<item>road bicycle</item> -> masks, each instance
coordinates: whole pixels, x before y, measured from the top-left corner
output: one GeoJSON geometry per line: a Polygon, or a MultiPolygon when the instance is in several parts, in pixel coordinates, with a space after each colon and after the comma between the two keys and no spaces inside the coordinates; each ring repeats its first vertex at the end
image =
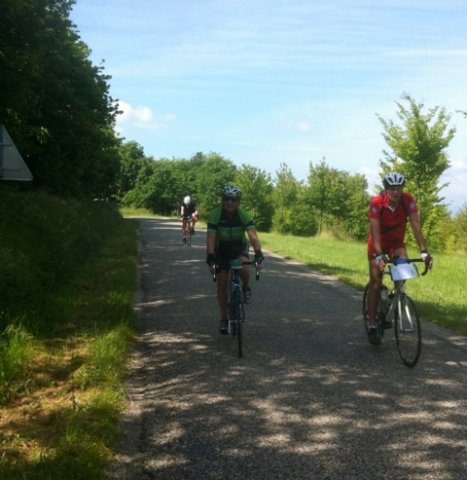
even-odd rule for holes
{"type": "MultiPolygon", "coordinates": [[[[242,330],[246,319],[244,305],[244,301],[241,287],[240,272],[244,264],[245,265],[255,265],[256,271],[256,280],[258,281],[260,277],[260,263],[249,261],[243,261],[240,259],[235,259],[230,261],[230,272],[228,296],[228,333],[232,335],[237,341],[238,358],[242,357],[243,353],[242,340],[242,330]]],[[[213,280],[216,281],[216,273],[213,273],[213,280]]]]}
{"type": "MultiPolygon", "coordinates": [[[[396,259],[388,262],[382,274],[390,276],[395,286],[390,295],[386,286],[382,282],[380,290],[380,298],[378,304],[376,317],[377,337],[375,344],[380,345],[383,339],[385,330],[393,327],[396,347],[403,363],[409,367],[415,366],[421,354],[422,336],[419,316],[413,301],[405,292],[406,281],[419,277],[415,262],[424,262],[420,259],[396,259]]],[[[366,285],[363,296],[363,314],[365,329],[368,335],[368,293],[370,284],[366,285]]],[[[425,276],[429,268],[425,263],[425,268],[421,275],[425,276]]]]}
{"type": "Polygon", "coordinates": [[[186,245],[191,247],[192,243],[192,236],[194,225],[193,218],[190,216],[183,219],[182,217],[182,219],[183,237],[185,241],[186,245]]]}

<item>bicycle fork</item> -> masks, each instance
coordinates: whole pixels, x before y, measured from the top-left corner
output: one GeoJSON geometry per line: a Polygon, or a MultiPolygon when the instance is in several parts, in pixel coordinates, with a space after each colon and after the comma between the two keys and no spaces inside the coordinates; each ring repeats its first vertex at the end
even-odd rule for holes
{"type": "Polygon", "coordinates": [[[409,333],[414,331],[414,326],[413,321],[406,298],[404,290],[404,284],[398,286],[394,299],[390,306],[389,310],[386,316],[387,319],[395,318],[395,326],[400,332],[405,333],[409,333]]]}

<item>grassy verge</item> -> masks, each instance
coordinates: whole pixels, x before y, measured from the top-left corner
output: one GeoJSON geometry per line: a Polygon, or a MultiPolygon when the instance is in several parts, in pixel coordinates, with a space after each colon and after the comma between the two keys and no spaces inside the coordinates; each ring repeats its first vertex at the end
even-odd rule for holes
{"type": "MultiPolygon", "coordinates": [[[[467,304],[464,288],[465,280],[467,276],[467,257],[462,255],[444,254],[436,254],[433,270],[427,275],[410,282],[407,287],[410,294],[416,302],[421,315],[424,319],[467,335],[467,304]]],[[[301,262],[318,271],[334,276],[340,280],[357,288],[362,291],[368,280],[368,266],[366,254],[366,245],[360,242],[344,241],[320,237],[304,238],[267,233],[261,233],[260,237],[264,248],[290,259],[301,262]]],[[[416,251],[408,251],[414,258],[418,256],[416,251]]]]}
{"type": "Polygon", "coordinates": [[[3,393],[0,403],[0,479],[48,479],[95,480],[105,478],[105,468],[118,435],[118,415],[124,403],[123,381],[125,360],[133,335],[133,298],[136,276],[136,221],[126,220],[119,223],[101,243],[99,250],[91,255],[71,282],[59,291],[57,300],[62,316],[59,323],[51,327],[51,331],[33,335],[19,323],[7,328],[1,340],[0,355],[2,372],[7,372],[1,382],[3,393]]]}

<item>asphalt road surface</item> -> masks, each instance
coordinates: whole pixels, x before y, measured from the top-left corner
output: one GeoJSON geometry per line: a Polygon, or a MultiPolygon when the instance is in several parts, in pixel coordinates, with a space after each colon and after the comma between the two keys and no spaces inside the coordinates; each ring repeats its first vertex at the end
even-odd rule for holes
{"type": "Polygon", "coordinates": [[[253,300],[247,307],[247,322],[244,329],[244,357],[237,358],[234,338],[218,334],[218,312],[214,285],[205,262],[205,232],[196,232],[191,249],[181,242],[181,223],[149,219],[140,219],[140,287],[136,303],[140,330],[137,345],[131,360],[131,375],[128,387],[129,401],[121,423],[125,435],[110,471],[110,478],[117,480],[239,479],[246,480],[339,479],[466,480],[467,473],[467,338],[423,322],[423,345],[421,359],[415,368],[409,370],[400,361],[390,334],[380,348],[368,345],[361,318],[361,293],[328,277],[317,274],[304,266],[267,254],[260,282],[255,282],[252,274],[253,300]]]}

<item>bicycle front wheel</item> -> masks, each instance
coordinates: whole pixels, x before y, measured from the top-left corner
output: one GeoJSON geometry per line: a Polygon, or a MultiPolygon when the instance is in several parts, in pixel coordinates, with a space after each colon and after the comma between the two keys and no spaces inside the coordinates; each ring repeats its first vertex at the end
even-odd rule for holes
{"type": "Polygon", "coordinates": [[[232,313],[232,320],[233,318],[232,327],[232,333],[237,337],[238,357],[242,357],[243,352],[242,343],[242,328],[245,317],[244,309],[241,300],[241,296],[240,289],[236,288],[233,296],[232,313]]]}
{"type": "Polygon", "coordinates": [[[401,359],[404,364],[409,367],[415,366],[419,359],[421,352],[421,327],[418,313],[414,303],[409,296],[403,295],[399,300],[397,304],[397,309],[394,315],[394,329],[396,345],[401,359]]]}

